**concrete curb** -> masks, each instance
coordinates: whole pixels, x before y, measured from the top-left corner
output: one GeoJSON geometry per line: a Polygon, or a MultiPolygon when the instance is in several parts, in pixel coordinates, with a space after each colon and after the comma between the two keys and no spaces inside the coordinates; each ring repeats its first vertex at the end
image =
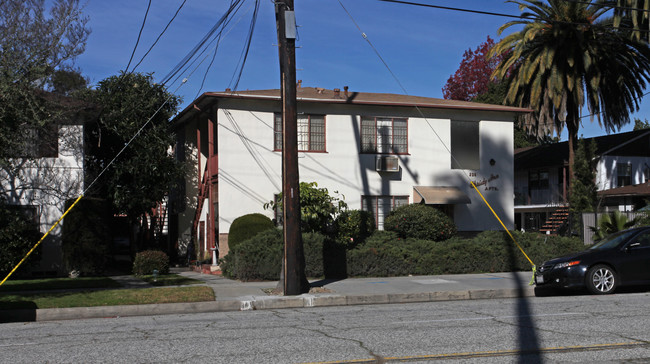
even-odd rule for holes
{"type": "Polygon", "coordinates": [[[351,295],[329,294],[305,294],[291,297],[281,296],[246,296],[206,302],[155,304],[110,306],[67,308],[0,310],[0,323],[15,322],[46,321],[98,318],[110,318],[132,316],[143,316],[177,314],[279,309],[378,304],[391,304],[425,302],[511,298],[529,297],[534,296],[534,287],[527,287],[523,289],[470,290],[454,291],[442,291],[425,293],[402,293],[351,295]]]}

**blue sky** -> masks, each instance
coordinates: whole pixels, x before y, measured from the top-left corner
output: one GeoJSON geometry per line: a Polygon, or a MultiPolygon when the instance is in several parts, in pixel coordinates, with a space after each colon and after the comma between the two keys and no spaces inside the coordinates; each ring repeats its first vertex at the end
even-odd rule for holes
{"type": "MultiPolygon", "coordinates": [[[[391,70],[409,95],[442,98],[442,88],[447,80],[457,69],[465,50],[475,48],[489,36],[498,41],[497,29],[510,18],[388,3],[375,0],[341,0],[354,22],[337,0],[297,0],[295,4],[296,22],[299,26],[296,56],[297,76],[304,86],[333,89],[348,86],[351,91],[393,93],[404,94],[402,88],[391,74],[391,70]],[[358,30],[358,25],[389,67],[390,72],[358,30]]],[[[88,16],[91,30],[85,53],[76,60],[76,64],[93,84],[124,69],[134,48],[147,6],[147,0],[87,0],[83,13],[88,16]]],[[[136,71],[153,74],[156,81],[162,80],[214,25],[230,4],[230,0],[188,0],[164,35],[136,71]]],[[[200,56],[192,67],[182,74],[181,79],[187,77],[188,81],[179,88],[180,82],[168,85],[171,91],[183,97],[182,109],[200,93],[208,91],[221,91],[234,85],[233,78],[243,50],[253,10],[253,0],[247,0],[222,37],[215,60],[208,70],[214,48],[200,56]],[[200,87],[207,70],[206,82],[200,87]]],[[[251,46],[238,89],[246,90],[279,88],[280,81],[274,8],[271,0],[262,0],[251,46]]],[[[181,4],[183,0],[153,0],[131,68],[141,59],[181,4]]],[[[516,5],[499,0],[428,0],[429,4],[516,15],[520,14],[516,5]]],[[[605,131],[585,118],[581,133],[586,137],[604,135],[605,131]]],[[[650,102],[632,117],[650,118],[650,102]]],[[[621,131],[630,131],[633,125],[628,125],[621,131]]]]}

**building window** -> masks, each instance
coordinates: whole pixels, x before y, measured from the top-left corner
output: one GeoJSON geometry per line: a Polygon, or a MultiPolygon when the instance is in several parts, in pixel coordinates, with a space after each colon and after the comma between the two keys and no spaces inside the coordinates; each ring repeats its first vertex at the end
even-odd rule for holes
{"type": "Polygon", "coordinates": [[[549,174],[548,170],[539,170],[537,171],[529,171],[529,180],[528,185],[530,190],[541,189],[549,189],[549,174]]]}
{"type": "Polygon", "coordinates": [[[451,123],[451,169],[461,169],[476,170],[480,169],[480,161],[479,122],[467,121],[462,121],[452,120],[451,123]]]}
{"type": "MultiPolygon", "coordinates": [[[[304,152],[326,152],[325,133],[325,115],[298,115],[297,118],[298,150],[304,152]]],[[[282,128],[282,113],[274,113],[274,149],[279,151],[282,150],[282,141],[283,137],[282,128]]]]}
{"type": "Polygon", "coordinates": [[[361,117],[361,152],[366,153],[379,153],[404,154],[408,154],[408,119],[404,118],[370,117],[361,117]]]}
{"type": "Polygon", "coordinates": [[[617,163],[617,187],[621,187],[630,185],[631,183],[631,176],[632,168],[631,164],[625,163],[617,163]]]}
{"type": "Polygon", "coordinates": [[[26,128],[23,130],[21,147],[17,150],[10,152],[12,157],[21,158],[58,158],[58,125],[54,124],[40,128],[26,128]]]}
{"type": "Polygon", "coordinates": [[[646,182],[650,181],[650,167],[648,167],[646,166],[643,173],[644,177],[644,183],[648,183],[646,182]]]}
{"type": "Polygon", "coordinates": [[[393,210],[400,206],[407,205],[409,197],[407,196],[361,196],[362,204],[362,210],[372,212],[374,216],[377,229],[379,230],[383,230],[384,222],[385,217],[393,210]]]}

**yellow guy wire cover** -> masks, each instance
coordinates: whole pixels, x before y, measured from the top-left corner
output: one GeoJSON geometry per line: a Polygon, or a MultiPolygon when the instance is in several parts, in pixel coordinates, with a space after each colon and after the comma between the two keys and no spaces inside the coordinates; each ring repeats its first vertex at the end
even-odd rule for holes
{"type": "Polygon", "coordinates": [[[68,213],[81,199],[84,195],[80,195],[75,201],[63,214],[52,226],[40,239],[25,256],[0,283],[0,287],[17,269],[29,256],[40,244],[50,233],[63,219],[68,213]]]}
{"type": "Polygon", "coordinates": [[[473,181],[470,181],[470,182],[472,186],[480,196],[484,202],[488,207],[500,223],[501,225],[513,241],[529,262],[533,268],[534,269],[535,269],[535,265],[532,261],[527,255],[522,248],[508,229],[491,206],[484,197],[476,186],[473,181]]]}

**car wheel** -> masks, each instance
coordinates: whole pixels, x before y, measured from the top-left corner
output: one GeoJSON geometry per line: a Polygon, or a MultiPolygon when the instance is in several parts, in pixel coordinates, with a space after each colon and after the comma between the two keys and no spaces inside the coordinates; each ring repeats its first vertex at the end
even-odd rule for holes
{"type": "Polygon", "coordinates": [[[590,292],[597,294],[609,294],[614,292],[617,284],[617,278],[616,274],[610,266],[600,264],[602,265],[597,265],[589,269],[586,278],[586,285],[590,292]]]}

